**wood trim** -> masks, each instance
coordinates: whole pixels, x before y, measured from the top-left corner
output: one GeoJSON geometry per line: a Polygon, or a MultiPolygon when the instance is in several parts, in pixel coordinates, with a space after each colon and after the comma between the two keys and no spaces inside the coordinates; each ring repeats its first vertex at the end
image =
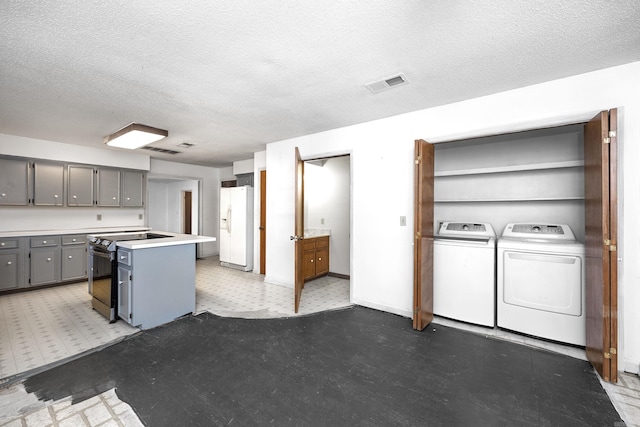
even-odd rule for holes
{"type": "Polygon", "coordinates": [[[260,173],[260,222],[259,231],[260,241],[259,245],[260,255],[260,274],[266,274],[266,202],[267,198],[266,185],[266,170],[262,170],[260,173]]]}
{"type": "Polygon", "coordinates": [[[294,256],[294,312],[298,313],[303,286],[304,288],[304,247],[303,243],[304,227],[304,165],[298,147],[295,147],[295,182],[294,199],[295,207],[294,230],[295,243],[294,256]]]}

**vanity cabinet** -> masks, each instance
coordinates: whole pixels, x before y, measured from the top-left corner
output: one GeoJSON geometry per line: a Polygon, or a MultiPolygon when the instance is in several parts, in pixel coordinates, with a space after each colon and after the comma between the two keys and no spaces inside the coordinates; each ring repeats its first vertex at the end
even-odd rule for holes
{"type": "Polygon", "coordinates": [[[29,201],[28,185],[29,181],[29,162],[24,160],[0,159],[0,205],[15,206],[24,206],[28,205],[29,201]]]}
{"type": "Polygon", "coordinates": [[[306,281],[311,280],[326,274],[329,272],[329,236],[321,236],[319,237],[307,238],[303,240],[304,280],[306,281]]]}
{"type": "Polygon", "coordinates": [[[61,164],[35,162],[33,166],[34,168],[34,191],[33,204],[37,206],[64,206],[64,166],[61,164]]]}

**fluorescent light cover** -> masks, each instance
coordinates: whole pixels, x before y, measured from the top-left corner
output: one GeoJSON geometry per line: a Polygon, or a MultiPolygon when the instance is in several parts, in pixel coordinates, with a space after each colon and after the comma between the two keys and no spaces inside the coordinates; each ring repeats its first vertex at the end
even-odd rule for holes
{"type": "Polygon", "coordinates": [[[140,124],[136,123],[132,123],[106,137],[104,142],[110,146],[131,149],[136,149],[159,140],[167,136],[168,136],[168,131],[140,124]]]}

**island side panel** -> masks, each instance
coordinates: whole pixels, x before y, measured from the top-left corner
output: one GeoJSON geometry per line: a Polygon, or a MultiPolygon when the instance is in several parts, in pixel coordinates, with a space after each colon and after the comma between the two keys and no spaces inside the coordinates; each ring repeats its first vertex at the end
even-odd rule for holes
{"type": "Polygon", "coordinates": [[[147,329],[169,322],[177,318],[195,312],[195,244],[184,244],[152,248],[136,249],[123,249],[131,253],[131,297],[132,325],[147,329]]]}

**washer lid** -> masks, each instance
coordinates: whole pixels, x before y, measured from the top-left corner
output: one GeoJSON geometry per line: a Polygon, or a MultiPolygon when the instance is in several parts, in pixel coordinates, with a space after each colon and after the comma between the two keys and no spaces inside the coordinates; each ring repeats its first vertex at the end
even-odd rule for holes
{"type": "Polygon", "coordinates": [[[496,236],[495,232],[491,224],[487,223],[465,222],[457,222],[444,221],[440,225],[437,235],[443,237],[459,237],[480,239],[495,238],[496,236]]]}
{"type": "Polygon", "coordinates": [[[506,238],[548,240],[575,241],[575,236],[568,224],[525,223],[509,223],[505,228],[501,237],[506,238]]]}

